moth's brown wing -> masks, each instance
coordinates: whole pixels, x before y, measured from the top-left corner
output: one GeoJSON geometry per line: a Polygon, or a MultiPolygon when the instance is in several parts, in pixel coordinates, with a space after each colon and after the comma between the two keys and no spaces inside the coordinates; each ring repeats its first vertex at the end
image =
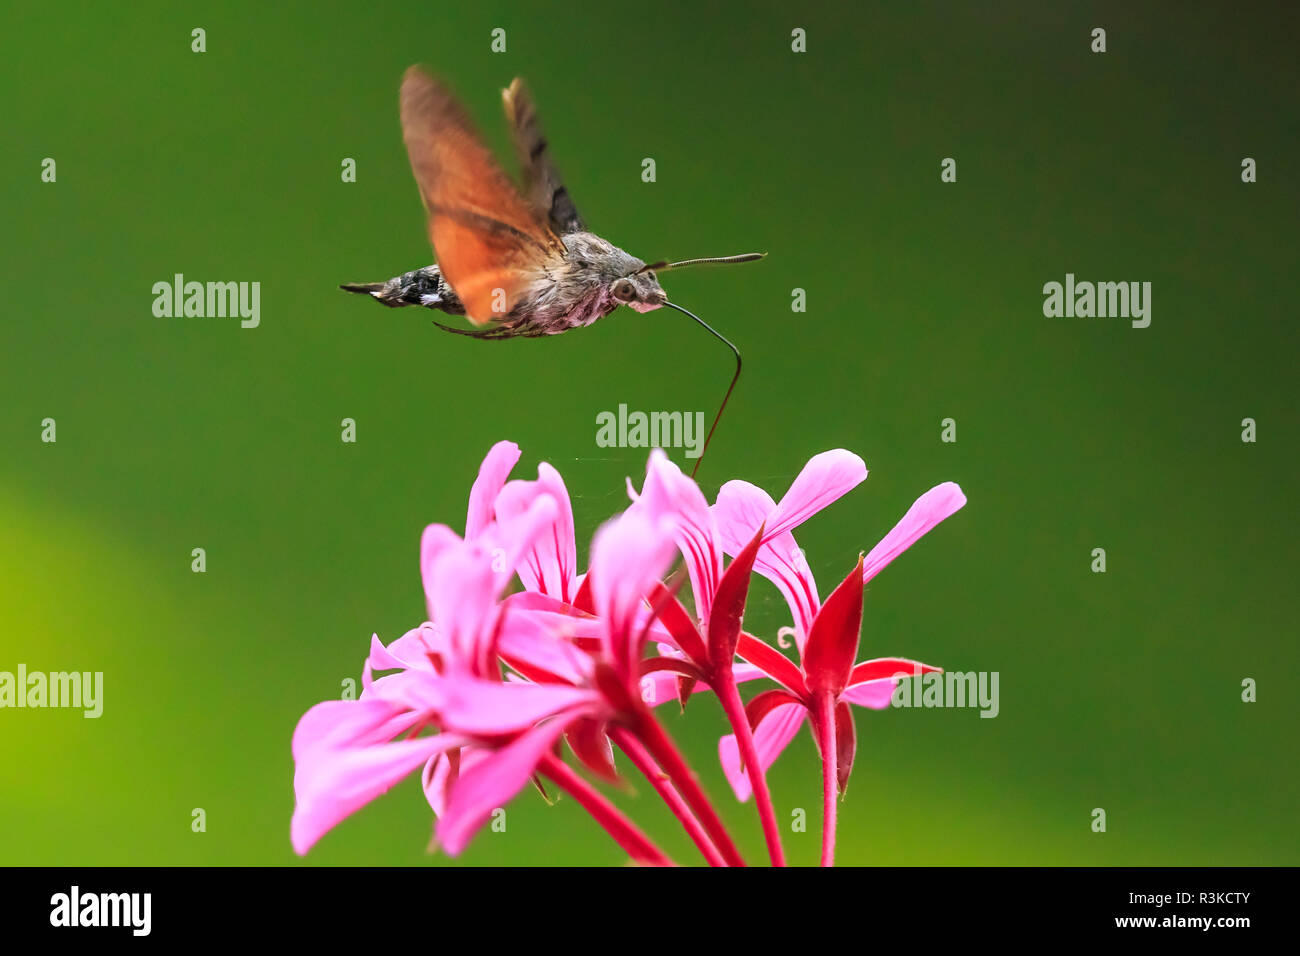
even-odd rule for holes
{"type": "Polygon", "coordinates": [[[562,235],[585,230],[584,224],[551,158],[548,143],[542,130],[532,98],[522,79],[515,78],[508,89],[502,91],[503,104],[523,172],[526,196],[535,213],[545,218],[554,231],[562,235]]]}
{"type": "Polygon", "coordinates": [[[566,252],[560,240],[523,199],[478,137],[465,110],[444,86],[416,66],[405,74],[401,91],[401,116],[404,138],[412,168],[428,212],[429,231],[439,267],[473,322],[480,325],[503,318],[515,307],[522,285],[566,252]]]}

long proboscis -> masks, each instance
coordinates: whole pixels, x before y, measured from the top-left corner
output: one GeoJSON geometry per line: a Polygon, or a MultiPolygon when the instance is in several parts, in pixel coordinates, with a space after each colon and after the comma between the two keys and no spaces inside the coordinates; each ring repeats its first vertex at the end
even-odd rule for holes
{"type": "Polygon", "coordinates": [[[734,344],[693,313],[686,309],[666,300],[664,304],[685,314],[692,319],[731,350],[736,360],[735,371],[728,388],[725,393],[718,411],[707,435],[700,455],[691,473],[692,479],[696,475],[706,455],[711,440],[729,400],[741,374],[742,364],[741,353],[734,344]]]}
{"type": "Polygon", "coordinates": [[[730,256],[697,258],[670,262],[665,260],[649,264],[641,268],[638,272],[661,271],[698,265],[716,265],[741,263],[755,261],[765,257],[766,253],[749,253],[730,256]]]}

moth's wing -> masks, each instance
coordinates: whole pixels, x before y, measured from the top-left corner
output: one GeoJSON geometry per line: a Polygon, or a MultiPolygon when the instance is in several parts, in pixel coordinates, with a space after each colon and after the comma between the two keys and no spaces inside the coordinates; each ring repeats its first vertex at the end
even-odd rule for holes
{"type": "Polygon", "coordinates": [[[525,181],[525,194],[535,212],[546,219],[554,231],[562,235],[585,230],[585,226],[551,158],[548,143],[541,128],[534,102],[523,80],[517,77],[502,93],[503,103],[525,181]]]}
{"type": "Polygon", "coordinates": [[[501,319],[512,310],[525,283],[566,253],[562,242],[520,195],[477,135],[465,110],[445,87],[417,66],[405,74],[401,91],[401,118],[406,149],[428,213],[429,231],[439,267],[474,323],[481,324],[501,319]]]}

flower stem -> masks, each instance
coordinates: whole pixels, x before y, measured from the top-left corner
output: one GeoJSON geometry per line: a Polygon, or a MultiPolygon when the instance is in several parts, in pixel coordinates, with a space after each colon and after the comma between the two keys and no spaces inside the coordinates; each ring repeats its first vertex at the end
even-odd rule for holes
{"type": "Polygon", "coordinates": [[[766,779],[765,771],[760,761],[754,742],[752,733],[734,677],[728,668],[727,673],[718,675],[712,686],[734,731],[743,767],[751,783],[769,854],[773,866],[784,867],[786,863],[779,830],[766,779]]]}
{"type": "Polygon", "coordinates": [[[695,775],[660,724],[646,708],[640,707],[634,715],[633,731],[656,761],[662,767],[698,818],[729,867],[746,865],[713,807],[699,785],[695,775]]]}
{"type": "Polygon", "coordinates": [[[616,807],[566,764],[553,754],[548,754],[541,762],[540,769],[564,790],[572,795],[629,855],[635,862],[658,866],[674,866],[673,861],[662,851],[616,807]]]}
{"type": "Polygon", "coordinates": [[[813,722],[821,752],[823,768],[823,821],[821,867],[833,867],[836,837],[837,813],[837,747],[835,717],[835,698],[822,692],[814,697],[813,722]]]}
{"type": "Polygon", "coordinates": [[[638,739],[626,728],[610,727],[610,736],[644,776],[680,822],[710,866],[726,866],[725,862],[697,819],[679,793],[638,739]]]}

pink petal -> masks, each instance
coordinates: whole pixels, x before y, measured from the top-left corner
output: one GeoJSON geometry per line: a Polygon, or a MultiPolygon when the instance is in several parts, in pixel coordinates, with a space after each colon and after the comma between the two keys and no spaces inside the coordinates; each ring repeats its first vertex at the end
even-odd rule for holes
{"type": "Polygon", "coordinates": [[[555,719],[531,729],[509,745],[497,751],[464,772],[451,788],[450,798],[436,828],[437,839],[450,855],[459,855],[477,831],[491,816],[494,810],[506,804],[527,782],[539,764],[575,717],[571,714],[563,718],[555,719]]]}
{"type": "Polygon", "coordinates": [[[733,664],[733,677],[736,682],[740,683],[758,679],[771,679],[769,675],[763,669],[752,664],[742,661],[738,661],[733,664]]]}
{"type": "Polygon", "coordinates": [[[400,669],[413,669],[433,670],[431,655],[446,655],[447,646],[436,626],[428,621],[393,641],[385,648],[376,635],[372,635],[370,653],[365,662],[363,670],[363,686],[367,688],[371,685],[373,672],[400,669]]]}
{"type": "MultiPolygon", "coordinates": [[[[654,708],[671,701],[679,701],[679,682],[684,677],[680,673],[669,670],[657,670],[640,677],[641,700],[648,706],[654,708]]],[[[711,690],[703,681],[695,680],[690,685],[689,693],[692,695],[711,690]]]]}
{"type": "Polygon", "coordinates": [[[446,799],[451,766],[450,760],[441,752],[429,758],[422,773],[422,785],[427,800],[436,817],[440,817],[445,811],[446,799]]]}
{"type": "MultiPolygon", "coordinates": [[[[753,731],[754,741],[764,773],[795,736],[807,717],[807,710],[800,704],[787,704],[772,708],[753,731]]],[[[728,734],[719,740],[719,755],[724,772],[739,800],[746,801],[753,792],[747,774],[742,771],[738,747],[734,734],[728,734]]]]}
{"type": "Polygon", "coordinates": [[[897,682],[894,678],[880,678],[846,687],[840,695],[841,699],[847,700],[851,703],[877,710],[889,708],[897,682]]]}
{"type": "Polygon", "coordinates": [[[569,683],[584,683],[592,672],[593,662],[589,654],[580,649],[570,640],[574,632],[573,626],[578,619],[572,616],[545,612],[516,611],[508,604],[496,651],[513,667],[527,671],[541,672],[569,683]]]}
{"type": "Polygon", "coordinates": [[[432,754],[464,743],[463,739],[451,735],[439,734],[377,745],[336,749],[328,747],[314,749],[297,762],[294,783],[296,802],[291,824],[291,841],[296,852],[303,855],[328,831],[348,816],[386,791],[429,759],[432,754]]]}
{"type": "Polygon", "coordinates": [[[790,531],[866,479],[867,470],[861,458],[848,450],[837,449],[814,456],[803,468],[779,503],[774,504],[766,492],[747,482],[731,480],[721,488],[714,511],[726,552],[733,555],[755,533],[761,522],[766,521],[764,543],[753,568],[774,583],[786,599],[794,620],[797,646],[802,650],[813,619],[821,606],[811,570],[790,531]]]}
{"type": "Polygon", "coordinates": [[[917,499],[905,515],[883,539],[873,548],[864,561],[863,582],[868,582],[895,558],[940,522],[964,506],[967,500],[958,485],[952,482],[946,482],[931,489],[917,499]]]}
{"type": "Polygon", "coordinates": [[[538,466],[538,481],[515,480],[507,483],[496,499],[496,513],[501,521],[522,515],[540,495],[548,495],[556,502],[557,510],[554,520],[534,540],[531,547],[521,557],[517,570],[526,589],[551,595],[568,603],[576,593],[576,546],[571,503],[567,489],[559,473],[546,462],[538,466]]]}
{"type": "Polygon", "coordinates": [[[311,752],[332,747],[362,746],[384,742],[408,729],[422,717],[418,714],[410,714],[403,707],[390,701],[374,699],[370,700],[339,700],[322,702],[309,709],[299,720],[292,738],[291,750],[295,761],[311,752]]]}
{"type": "Polygon", "coordinates": [[[497,602],[521,556],[556,517],[557,505],[550,495],[539,495],[523,513],[489,525],[472,541],[448,543],[440,549],[425,577],[431,619],[445,637],[452,658],[449,664],[485,674],[495,664],[492,643],[499,614],[497,602]]]}
{"type": "MultiPolygon", "coordinates": [[[[643,701],[653,708],[665,703],[678,700],[678,682],[679,674],[669,671],[656,671],[639,678],[643,701]]],[[[733,675],[736,682],[740,683],[758,679],[770,679],[769,675],[760,668],[742,661],[733,664],[733,675]]],[[[709,686],[702,682],[696,682],[691,691],[691,695],[712,690],[709,686]]],[[[661,645],[661,654],[665,646],[661,645]]]]}
{"type": "Polygon", "coordinates": [[[777,586],[790,608],[795,631],[796,644],[801,654],[813,621],[821,606],[817,586],[811,569],[803,552],[798,547],[792,534],[787,532],[767,542],[760,550],[754,569],[777,586]]]}
{"type": "Polygon", "coordinates": [[[466,538],[471,539],[478,536],[492,522],[494,515],[494,504],[510,472],[519,459],[521,450],[513,442],[500,441],[491,448],[482,463],[477,477],[472,487],[469,499],[466,526],[466,538]]]}
{"type": "MultiPolygon", "coordinates": [[[[662,670],[641,676],[639,685],[643,702],[648,706],[654,708],[670,701],[675,701],[679,699],[678,690],[680,676],[677,672],[662,670]]],[[[708,688],[698,681],[692,688],[692,693],[697,693],[708,688]]]]}
{"type": "MultiPolygon", "coordinates": [[[[580,639],[602,641],[607,639],[609,628],[608,620],[581,613],[575,613],[571,608],[564,611],[529,610],[524,612],[534,625],[549,631],[552,637],[575,641],[580,639]]],[[[672,634],[653,616],[652,608],[640,605],[633,611],[630,625],[626,628],[635,635],[645,634],[648,640],[673,642],[672,634]]],[[[507,626],[509,626],[510,614],[516,613],[516,607],[526,607],[531,601],[516,605],[514,598],[531,596],[534,592],[521,592],[508,598],[505,605],[507,610],[507,626]]]]}
{"type": "MultiPolygon", "coordinates": [[[[586,638],[599,639],[604,629],[604,622],[592,614],[538,592],[523,591],[507,596],[502,603],[509,614],[522,612],[540,621],[544,621],[555,633],[571,638],[586,638]]],[[[638,606],[636,612],[638,616],[638,627],[648,627],[650,639],[673,641],[672,633],[656,620],[650,620],[653,610],[648,606],[638,606]]]]}
{"type": "Polygon", "coordinates": [[[604,621],[603,639],[607,656],[626,678],[631,675],[631,669],[640,655],[632,643],[641,636],[638,620],[643,618],[643,601],[653,585],[659,581],[669,566],[674,551],[670,525],[662,519],[657,520],[634,507],[602,526],[593,539],[589,572],[597,615],[604,621]]]}
{"type": "Polygon", "coordinates": [[[733,556],[745,546],[776,508],[776,504],[767,492],[749,482],[741,480],[731,480],[721,486],[712,510],[720,539],[727,555],[733,556]]]}
{"type": "Polygon", "coordinates": [[[647,514],[655,523],[667,519],[671,523],[674,539],[683,556],[693,588],[697,617],[707,621],[715,592],[722,573],[722,549],[713,515],[706,498],[692,479],[688,477],[659,449],[654,449],[650,455],[645,482],[641,493],[630,510],[647,514]]]}
{"type": "Polygon", "coordinates": [[[867,473],[866,465],[858,455],[843,449],[836,449],[813,456],[801,471],[768,519],[767,534],[773,537],[792,530],[865,480],[867,473]]]}
{"type": "Polygon", "coordinates": [[[433,569],[437,560],[445,551],[461,542],[461,538],[451,529],[445,525],[433,524],[426,527],[422,534],[420,546],[420,567],[423,586],[426,597],[426,608],[430,619],[434,618],[432,593],[433,587],[433,569]]]}
{"type": "Polygon", "coordinates": [[[427,718],[434,716],[440,709],[444,701],[445,678],[441,674],[429,669],[410,668],[372,681],[361,696],[361,701],[380,700],[407,710],[415,711],[427,718]]]}
{"type": "Polygon", "coordinates": [[[553,527],[559,513],[559,504],[550,494],[539,493],[522,506],[522,510],[505,513],[498,509],[497,520],[485,528],[475,541],[491,554],[493,569],[498,575],[498,593],[505,590],[517,569],[523,568],[539,540],[553,535],[553,527]]]}
{"type": "MultiPolygon", "coordinates": [[[[413,659],[398,653],[403,644],[408,647],[413,644],[424,645],[423,629],[424,625],[420,627],[412,630],[392,642],[391,650],[383,645],[376,634],[372,634],[370,653],[366,663],[375,670],[383,670],[404,669],[412,665],[413,659]]],[[[426,656],[425,663],[429,663],[426,656]]],[[[416,657],[420,656],[417,651],[416,657]]]]}
{"type": "Polygon", "coordinates": [[[598,704],[600,697],[595,690],[562,684],[540,684],[528,682],[507,683],[464,676],[455,676],[444,680],[445,701],[440,712],[443,725],[456,732],[478,735],[492,735],[513,733],[530,728],[543,719],[561,712],[577,709],[588,711],[598,704]]]}
{"type": "Polygon", "coordinates": [[[435,561],[432,569],[429,593],[430,617],[445,637],[454,664],[480,673],[488,663],[486,643],[496,619],[496,600],[500,592],[499,576],[493,567],[493,554],[481,544],[464,542],[444,550],[435,561]]]}
{"type": "MultiPolygon", "coordinates": [[[[795,627],[796,641],[801,651],[808,631],[820,605],[816,585],[810,567],[789,531],[773,536],[766,536],[755,561],[754,569],[777,586],[789,605],[795,627]]],[[[734,557],[776,508],[775,502],[763,490],[745,481],[734,480],[722,485],[713,509],[725,553],[734,557]]]]}
{"type": "Polygon", "coordinates": [[[534,591],[522,591],[508,595],[502,602],[512,610],[518,609],[528,611],[545,611],[581,617],[590,616],[576,608],[571,604],[553,596],[534,591]]]}
{"type": "Polygon", "coordinates": [[[460,775],[466,772],[474,765],[491,756],[491,751],[471,745],[459,749],[459,765],[456,779],[452,779],[450,753],[437,753],[426,764],[422,774],[423,791],[436,818],[445,815],[447,799],[451,788],[460,775]]]}

